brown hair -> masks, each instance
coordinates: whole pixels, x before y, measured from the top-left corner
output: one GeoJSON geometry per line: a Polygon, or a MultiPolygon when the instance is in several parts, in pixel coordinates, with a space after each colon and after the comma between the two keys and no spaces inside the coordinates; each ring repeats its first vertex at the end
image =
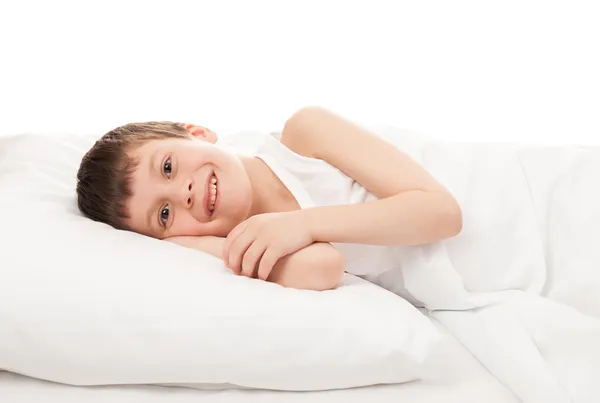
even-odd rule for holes
{"type": "Polygon", "coordinates": [[[93,220],[107,224],[118,229],[128,229],[124,220],[129,217],[125,207],[125,202],[131,195],[131,176],[135,169],[138,162],[128,156],[128,152],[149,140],[171,138],[191,138],[183,124],[174,122],[144,122],[127,124],[114,129],[103,135],[83,157],[77,175],[77,185],[76,189],[79,209],[84,215],[93,220]]]}

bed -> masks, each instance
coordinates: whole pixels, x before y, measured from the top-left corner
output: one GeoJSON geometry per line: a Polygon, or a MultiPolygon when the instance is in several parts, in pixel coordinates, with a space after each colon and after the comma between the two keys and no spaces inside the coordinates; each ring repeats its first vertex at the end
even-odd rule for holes
{"type": "MultiPolygon", "coordinates": [[[[403,268],[403,278],[382,274],[348,277],[338,291],[313,294],[231,277],[215,260],[127,233],[116,233],[79,216],[73,198],[74,175],[80,158],[93,141],[91,136],[53,136],[21,135],[0,139],[0,207],[5,213],[0,288],[0,369],[0,396],[14,402],[43,401],[96,401],[243,402],[259,401],[322,402],[351,401],[591,403],[600,402],[600,249],[597,245],[600,216],[600,148],[576,146],[560,147],[441,143],[396,128],[372,128],[418,159],[456,195],[464,210],[465,225],[459,237],[437,244],[403,250],[399,258],[403,268]],[[415,308],[392,292],[399,282],[422,306],[415,308]],[[245,337],[256,341],[231,351],[245,337]],[[200,261],[208,270],[188,270],[200,261]],[[147,257],[130,252],[136,248],[149,252],[147,257]],[[201,312],[188,306],[211,306],[201,312]],[[215,293],[215,283],[228,285],[215,293]],[[230,367],[219,365],[225,357],[230,367]]],[[[245,133],[225,139],[222,145],[244,153],[265,135],[245,133]]]]}

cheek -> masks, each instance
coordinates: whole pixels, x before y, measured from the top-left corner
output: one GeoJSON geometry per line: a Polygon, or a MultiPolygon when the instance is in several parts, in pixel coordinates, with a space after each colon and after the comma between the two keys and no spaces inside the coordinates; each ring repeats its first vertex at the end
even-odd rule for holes
{"type": "Polygon", "coordinates": [[[180,212],[176,217],[173,224],[170,229],[169,236],[226,236],[228,232],[224,232],[223,222],[213,222],[203,223],[199,222],[187,212],[180,212]]]}
{"type": "Polygon", "coordinates": [[[199,150],[194,153],[193,159],[197,165],[203,165],[207,163],[220,165],[224,162],[222,153],[217,149],[208,146],[204,148],[199,150]]]}
{"type": "Polygon", "coordinates": [[[207,225],[201,223],[194,219],[191,215],[187,214],[179,214],[174,223],[170,231],[177,235],[192,236],[200,236],[209,235],[207,225]]]}
{"type": "Polygon", "coordinates": [[[179,149],[174,152],[177,163],[180,170],[188,171],[191,170],[196,170],[200,167],[206,163],[209,156],[204,153],[200,150],[196,149],[179,149]]]}

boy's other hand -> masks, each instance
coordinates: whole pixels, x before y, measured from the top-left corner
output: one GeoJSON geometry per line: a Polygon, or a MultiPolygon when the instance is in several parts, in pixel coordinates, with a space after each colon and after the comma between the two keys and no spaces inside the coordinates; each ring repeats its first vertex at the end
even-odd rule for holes
{"type": "Polygon", "coordinates": [[[278,260],[307,246],[314,242],[306,221],[300,211],[261,214],[251,217],[238,225],[227,236],[223,250],[223,260],[227,266],[231,268],[234,273],[266,280],[278,260]]]}

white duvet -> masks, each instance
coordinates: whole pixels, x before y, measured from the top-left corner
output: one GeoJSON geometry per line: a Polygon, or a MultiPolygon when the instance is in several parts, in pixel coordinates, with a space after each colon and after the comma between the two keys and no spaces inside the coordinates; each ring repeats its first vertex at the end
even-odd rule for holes
{"type": "MultiPolygon", "coordinates": [[[[402,259],[406,289],[431,311],[431,315],[441,321],[486,368],[526,403],[600,402],[600,221],[600,148],[572,147],[529,147],[501,144],[446,144],[434,142],[421,142],[411,152],[458,197],[464,212],[464,231],[456,238],[429,246],[405,249],[402,259]]],[[[378,282],[388,288],[394,287],[383,279],[378,282]]]]}

